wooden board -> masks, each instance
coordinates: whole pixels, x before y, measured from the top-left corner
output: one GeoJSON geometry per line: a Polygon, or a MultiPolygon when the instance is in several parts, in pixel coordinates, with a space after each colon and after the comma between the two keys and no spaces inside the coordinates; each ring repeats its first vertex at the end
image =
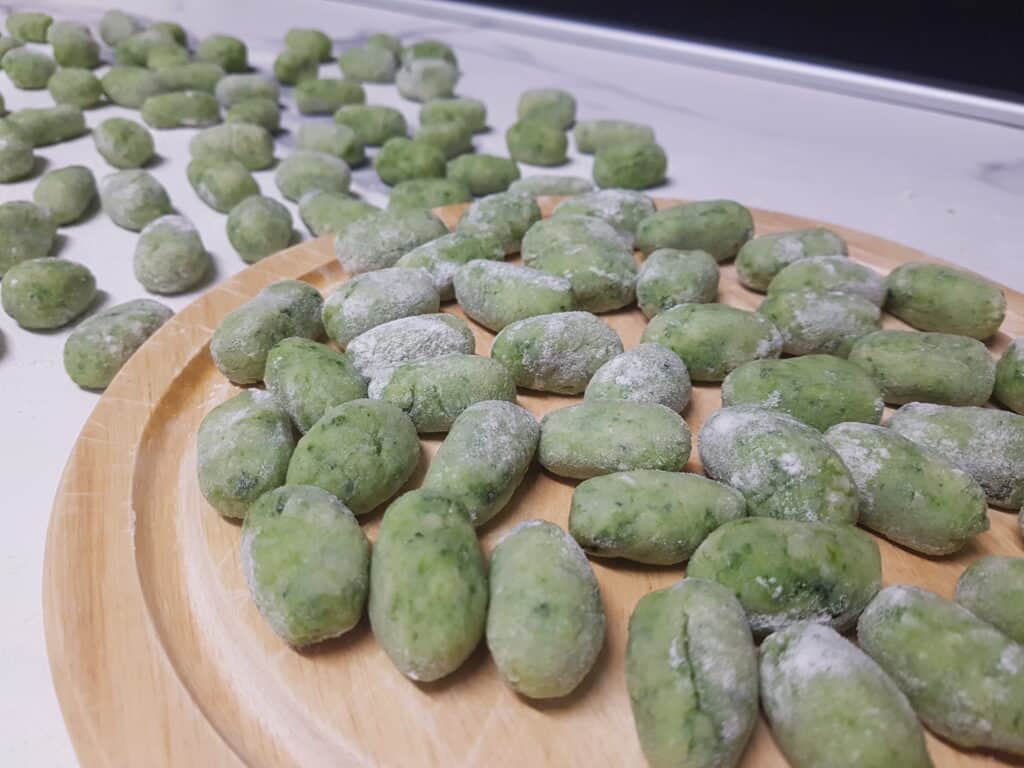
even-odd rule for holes
{"type": "MultiPolygon", "coordinates": [[[[245,589],[238,556],[239,526],[223,520],[199,495],[195,467],[195,435],[202,415],[237,391],[215,369],[208,351],[209,338],[223,316],[275,280],[298,277],[326,292],[346,278],[326,238],[300,244],[255,265],[204,295],[166,324],[127,364],[98,403],[75,446],[57,493],[47,540],[44,582],[46,635],[55,684],[73,742],[84,766],[427,766],[643,766],[624,685],[623,659],[628,617],[640,596],[680,579],[684,567],[648,567],[616,561],[594,561],[609,620],[607,644],[589,678],[566,700],[536,703],[518,697],[500,683],[483,644],[458,672],[434,684],[413,684],[398,673],[375,642],[366,620],[344,637],[299,653],[290,649],[262,622],[245,589]]],[[[949,596],[965,564],[983,553],[1022,554],[1015,515],[992,510],[992,528],[954,557],[925,559],[881,540],[884,583],[913,583],[949,596]]],[[[480,532],[487,552],[504,530],[521,520],[542,516],[565,527],[574,484],[533,467],[509,507],[480,532]]],[[[928,258],[910,248],[837,225],[854,257],[885,272],[906,261],[928,258]]],[[[928,734],[929,747],[937,766],[1000,765],[996,755],[960,752],[928,734]]],[[[744,766],[785,766],[763,720],[750,741],[744,766]]],[[[704,417],[721,406],[718,386],[696,386],[685,416],[695,435],[704,417]]],[[[1011,336],[1024,334],[1024,295],[1006,290],[1010,309],[1002,332],[989,346],[998,355],[1011,336]]],[[[635,308],[602,316],[621,334],[627,348],[636,345],[646,322],[635,308]]],[[[745,308],[755,308],[761,297],[738,286],[732,264],[722,269],[721,301],[745,308]]],[[[757,234],[820,224],[793,216],[757,210],[757,234]]],[[[576,401],[574,397],[522,394],[519,401],[538,416],[576,401]]],[[[409,487],[416,487],[439,440],[425,440],[425,456],[409,487]]],[[[474,325],[480,354],[488,354],[492,334],[474,325]]],[[[451,206],[440,213],[452,226],[465,206],[451,206]]],[[[372,539],[379,525],[380,510],[364,524],[372,539]]],[[[701,471],[695,451],[687,470],[701,471]]],[[[557,201],[541,199],[546,215],[557,201]]]]}

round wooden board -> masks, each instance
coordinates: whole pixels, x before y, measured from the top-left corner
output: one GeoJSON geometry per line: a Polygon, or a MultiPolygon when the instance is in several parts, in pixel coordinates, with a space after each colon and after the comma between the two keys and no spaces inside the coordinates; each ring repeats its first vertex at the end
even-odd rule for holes
{"type": "MultiPolygon", "coordinates": [[[[306,242],[263,261],[212,290],[174,317],[137,352],[103,395],[77,441],[57,493],[47,540],[44,582],[46,635],[54,681],[72,739],[84,766],[391,766],[643,766],[624,683],[623,661],[628,617],[640,596],[682,578],[684,567],[645,567],[625,562],[593,560],[608,615],[608,640],[595,668],[578,690],[564,700],[536,703],[518,697],[500,682],[483,644],[456,674],[434,684],[414,684],[399,674],[376,644],[366,620],[346,636],[299,653],[285,646],[260,618],[245,588],[238,557],[239,526],[225,521],[202,499],[195,476],[195,433],[205,412],[237,391],[217,371],[208,352],[209,338],[223,316],[278,279],[299,278],[326,292],[345,278],[328,238],[306,242]]],[[[992,510],[992,528],[954,557],[925,559],[881,540],[884,583],[913,583],[948,596],[966,563],[984,553],[1022,554],[1015,514],[992,510]]],[[[520,520],[543,517],[565,527],[574,484],[533,467],[509,507],[479,532],[488,553],[502,533],[520,520]]],[[[886,272],[904,261],[928,259],[917,251],[861,232],[834,226],[847,239],[852,257],[886,272]]],[[[937,766],[1001,765],[997,755],[961,752],[928,734],[929,748],[937,766]]],[[[763,719],[748,745],[744,766],[786,766],[763,719]]],[[[698,386],[684,415],[695,435],[705,417],[721,405],[718,386],[698,386]]],[[[998,355],[1012,336],[1024,334],[1024,295],[1007,290],[1010,312],[991,348],[998,355]]],[[[646,322],[635,308],[602,316],[620,333],[627,349],[637,344],[646,322]]],[[[722,267],[721,301],[753,309],[762,297],[738,286],[732,264],[722,267]]],[[[758,235],[821,223],[765,211],[754,211],[758,235]]],[[[578,398],[526,393],[519,401],[536,415],[571,404],[578,398]]],[[[428,439],[420,466],[408,487],[417,487],[439,439],[428,439]]],[[[478,354],[488,354],[493,335],[473,323],[478,354]]],[[[452,227],[466,206],[452,206],[438,211],[452,227]]],[[[375,537],[381,510],[364,522],[368,535],[375,537]]],[[[702,471],[695,450],[687,471],[702,471]]],[[[546,216],[558,200],[540,199],[546,216]]],[[[443,310],[462,315],[454,303],[443,310]]],[[[886,316],[886,327],[902,326],[886,316]]]]}

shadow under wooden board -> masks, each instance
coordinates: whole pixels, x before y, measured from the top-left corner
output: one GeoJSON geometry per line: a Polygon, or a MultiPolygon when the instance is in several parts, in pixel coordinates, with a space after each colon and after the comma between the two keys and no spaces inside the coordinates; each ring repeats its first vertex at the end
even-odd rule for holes
{"type": "MultiPolygon", "coordinates": [[[[374,640],[366,620],[342,638],[299,652],[286,647],[260,618],[245,587],[238,556],[239,526],[221,518],[201,497],[195,476],[195,433],[204,414],[237,391],[216,369],[207,349],[211,335],[223,316],[278,279],[299,278],[326,292],[346,278],[326,237],[278,253],[214,288],[172,319],[137,352],[103,395],[77,441],[56,496],[46,547],[44,598],[47,645],[56,688],[79,759],[86,766],[425,766],[643,766],[623,679],[627,620],[640,596],[681,579],[684,567],[645,567],[623,561],[593,560],[608,615],[608,641],[594,669],[578,690],[562,701],[530,703],[501,684],[483,644],[458,672],[434,684],[412,684],[393,667],[374,640]]],[[[1014,514],[991,509],[991,528],[954,557],[923,558],[880,539],[885,584],[914,583],[949,597],[965,564],[984,553],[1023,554],[1014,514]]],[[[565,527],[574,484],[533,466],[508,508],[479,532],[486,552],[512,524],[543,517],[565,527]]],[[[916,250],[836,225],[849,244],[851,257],[886,272],[904,261],[928,259],[916,250]]],[[[997,755],[958,750],[928,734],[928,745],[937,766],[1005,765],[997,755]]],[[[786,766],[762,718],[748,746],[743,766],[786,766]]],[[[703,419],[721,405],[718,386],[698,386],[684,415],[696,435],[703,419]]],[[[1007,289],[1009,311],[1001,333],[989,345],[999,355],[1011,336],[1024,334],[1024,296],[1007,289]]],[[[637,344],[646,322],[636,308],[601,316],[622,336],[627,349],[637,344]]],[[[753,309],[762,297],[738,286],[733,265],[722,267],[721,301],[753,309]]],[[[754,211],[758,235],[821,223],[773,212],[754,211]]],[[[536,415],[574,403],[578,398],[523,392],[519,401],[536,415]]],[[[424,439],[424,457],[408,488],[416,487],[440,439],[424,439]]],[[[472,323],[479,354],[488,354],[493,335],[472,323]]],[[[363,521],[368,534],[375,539],[382,509],[363,521]]],[[[438,210],[453,227],[465,205],[438,210]]],[[[687,471],[702,471],[695,450],[687,471]]],[[[558,200],[541,198],[546,216],[558,200]]],[[[885,327],[902,327],[894,318],[885,317],[885,327]]],[[[443,310],[462,316],[451,303],[443,310]]]]}

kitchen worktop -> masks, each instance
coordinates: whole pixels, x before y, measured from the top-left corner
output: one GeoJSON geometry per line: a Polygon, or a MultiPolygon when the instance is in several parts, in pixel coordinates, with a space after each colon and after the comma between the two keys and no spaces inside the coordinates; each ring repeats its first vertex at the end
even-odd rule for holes
{"type": "MultiPolygon", "coordinates": [[[[513,121],[520,90],[555,85],[576,94],[579,118],[627,118],[652,124],[670,159],[668,182],[653,194],[686,198],[730,197],[750,206],[769,208],[840,223],[897,240],[1024,290],[1024,261],[1018,232],[1024,192],[1024,111],[1019,107],[653,38],[441,3],[290,1],[286,3],[204,0],[136,0],[121,5],[142,16],[178,21],[196,38],[223,31],[245,39],[254,67],[267,72],[289,26],[317,26],[335,38],[337,48],[357,45],[373,32],[386,31],[409,41],[427,37],[442,39],[456,49],[463,75],[457,93],[486,101],[491,130],[474,138],[479,151],[505,154],[504,131],[513,121]]],[[[65,766],[75,762],[52,687],[43,638],[40,590],[45,533],[54,490],[73,441],[98,397],[75,387],[62,371],[61,350],[69,330],[30,334],[0,314],[0,485],[4,490],[4,531],[0,539],[0,592],[6,619],[0,646],[0,752],[8,765],[65,766]]],[[[131,260],[136,237],[98,212],[83,223],[62,229],[59,255],[85,264],[95,273],[106,306],[146,295],[132,275],[131,260]]],[[[160,160],[150,171],[166,186],[176,208],[195,222],[216,261],[218,281],[245,267],[227,242],[223,217],[199,201],[184,176],[192,130],[154,132],[160,160]]],[[[99,177],[110,172],[87,137],[39,150],[49,169],[74,163],[88,165],[99,177]]],[[[32,5],[59,18],[95,24],[105,8],[67,2],[32,5]]],[[[354,172],[353,190],[372,203],[385,204],[388,191],[368,165],[354,172]]],[[[368,102],[399,106],[414,127],[419,105],[400,99],[393,85],[366,85],[368,102]]],[[[51,104],[47,91],[19,91],[0,74],[0,88],[9,109],[51,104]]],[[[0,201],[28,199],[38,177],[0,187],[0,201]]],[[[139,117],[136,112],[108,105],[85,113],[90,127],[111,116],[139,117]]],[[[577,156],[557,171],[590,176],[591,157],[577,156]]],[[[287,88],[283,126],[292,132],[299,121],[287,88]]],[[[279,198],[270,170],[255,173],[263,193],[279,198]]],[[[277,140],[279,158],[293,149],[293,133],[285,132],[277,140]]],[[[198,292],[161,300],[178,310],[196,298],[198,292]]],[[[334,62],[322,65],[321,76],[339,76],[334,62]]],[[[551,171],[522,165],[524,175],[551,171]]]]}

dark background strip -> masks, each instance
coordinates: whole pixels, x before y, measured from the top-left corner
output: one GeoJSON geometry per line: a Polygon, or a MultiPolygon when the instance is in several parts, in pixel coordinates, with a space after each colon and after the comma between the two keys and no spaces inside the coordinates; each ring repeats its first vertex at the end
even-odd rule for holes
{"type": "Polygon", "coordinates": [[[1024,2],[1018,0],[902,2],[895,0],[886,5],[871,3],[841,3],[829,0],[814,3],[774,2],[767,0],[718,0],[714,2],[687,2],[683,0],[633,0],[629,2],[605,0],[493,0],[474,4],[547,15],[773,55],[1017,101],[1024,102],[1024,2]]]}

